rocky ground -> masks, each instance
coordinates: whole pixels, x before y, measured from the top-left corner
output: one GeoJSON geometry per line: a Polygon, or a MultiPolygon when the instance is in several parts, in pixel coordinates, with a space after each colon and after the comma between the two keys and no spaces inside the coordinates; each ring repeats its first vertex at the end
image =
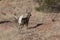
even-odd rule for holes
{"type": "Polygon", "coordinates": [[[48,13],[44,12],[46,13],[42,12],[39,12],[35,10],[35,7],[39,6],[37,5],[39,4],[34,1],[36,0],[0,0],[0,40],[60,40],[60,13],[48,13]],[[26,13],[26,10],[30,11],[30,9],[32,9],[31,14],[32,12],[32,15],[29,22],[29,29],[25,28],[27,27],[25,25],[20,31],[18,27],[20,27],[17,22],[14,21],[14,18],[15,16],[18,17],[21,15],[26,13]],[[11,22],[7,22],[1,23],[1,21],[8,21],[6,20],[11,20],[11,22]]]}

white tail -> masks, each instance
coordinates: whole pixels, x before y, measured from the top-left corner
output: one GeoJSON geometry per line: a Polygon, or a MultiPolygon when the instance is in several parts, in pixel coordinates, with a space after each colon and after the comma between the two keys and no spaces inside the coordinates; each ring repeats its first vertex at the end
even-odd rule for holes
{"type": "Polygon", "coordinates": [[[23,15],[21,15],[18,20],[19,26],[22,22],[23,15]]]}

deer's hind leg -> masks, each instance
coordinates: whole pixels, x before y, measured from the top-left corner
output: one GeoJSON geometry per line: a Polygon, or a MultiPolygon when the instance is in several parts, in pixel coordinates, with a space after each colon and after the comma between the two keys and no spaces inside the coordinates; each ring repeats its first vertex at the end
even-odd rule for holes
{"type": "Polygon", "coordinates": [[[28,22],[26,22],[25,25],[27,28],[28,30],[28,22]]]}
{"type": "Polygon", "coordinates": [[[20,26],[21,30],[24,26],[24,24],[21,24],[20,26]]]}

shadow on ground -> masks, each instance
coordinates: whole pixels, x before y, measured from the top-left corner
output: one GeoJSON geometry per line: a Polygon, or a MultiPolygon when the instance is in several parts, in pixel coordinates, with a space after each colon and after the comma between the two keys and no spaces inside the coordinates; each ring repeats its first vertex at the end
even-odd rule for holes
{"type": "Polygon", "coordinates": [[[42,23],[40,23],[32,27],[29,27],[29,29],[37,28],[38,27],[44,24],[42,23]]]}
{"type": "Polygon", "coordinates": [[[12,21],[0,21],[0,24],[11,22],[12,21]]]}

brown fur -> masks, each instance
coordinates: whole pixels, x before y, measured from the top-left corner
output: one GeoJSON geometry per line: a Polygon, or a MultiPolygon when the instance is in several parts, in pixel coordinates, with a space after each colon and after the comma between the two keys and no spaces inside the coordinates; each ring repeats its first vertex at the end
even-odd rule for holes
{"type": "Polygon", "coordinates": [[[22,18],[22,22],[21,25],[24,26],[24,25],[27,26],[28,29],[28,25],[31,14],[30,12],[26,13],[29,14],[24,18],[22,18]]]}

